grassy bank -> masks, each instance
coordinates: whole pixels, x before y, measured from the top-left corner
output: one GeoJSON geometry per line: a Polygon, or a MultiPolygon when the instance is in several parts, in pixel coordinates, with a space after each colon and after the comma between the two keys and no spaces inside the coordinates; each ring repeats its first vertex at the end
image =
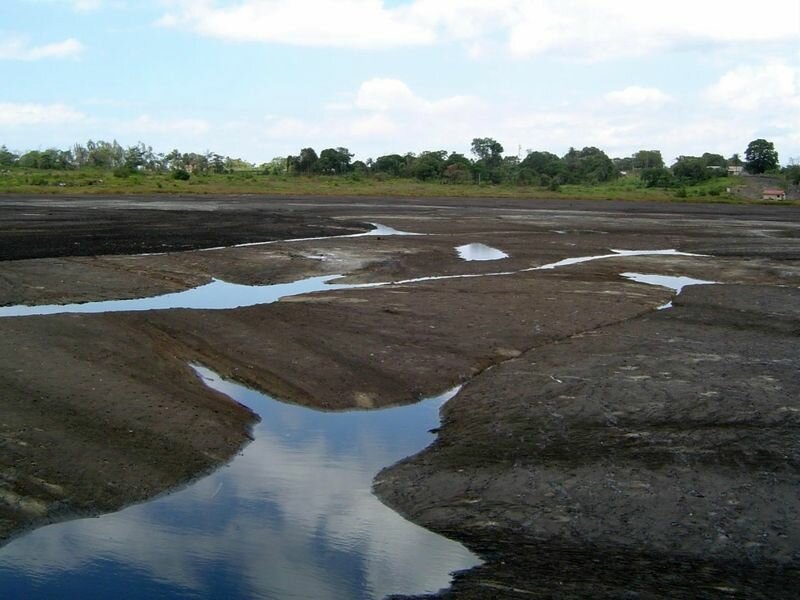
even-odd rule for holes
{"type": "MultiPolygon", "coordinates": [[[[382,179],[375,177],[330,177],[280,176],[266,175],[256,171],[240,171],[228,174],[211,174],[193,175],[186,181],[176,180],[169,174],[133,174],[123,177],[116,176],[112,171],[85,168],[65,171],[14,168],[0,172],[0,194],[62,195],[149,194],[185,194],[213,195],[236,194],[309,195],[392,196],[507,197],[541,199],[550,198],[601,200],[744,203],[749,201],[730,196],[725,190],[732,182],[726,178],[716,179],[685,189],[685,194],[674,189],[645,188],[637,177],[626,177],[613,182],[595,185],[563,185],[557,192],[535,186],[476,184],[450,184],[402,179],[382,179]]],[[[784,202],[780,204],[797,204],[797,202],[784,202]]]]}

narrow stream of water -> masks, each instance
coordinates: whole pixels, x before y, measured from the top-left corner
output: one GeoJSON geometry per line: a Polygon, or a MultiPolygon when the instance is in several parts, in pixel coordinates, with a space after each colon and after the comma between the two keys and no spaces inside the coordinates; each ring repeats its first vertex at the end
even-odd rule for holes
{"type": "Polygon", "coordinates": [[[258,285],[244,285],[230,283],[215,279],[210,283],[184,291],[137,299],[114,300],[58,305],[19,305],[0,307],[0,318],[72,313],[101,313],[163,310],[176,308],[214,310],[223,310],[274,303],[282,298],[315,292],[362,288],[371,288],[431,281],[471,278],[505,276],[541,270],[549,270],[591,261],[622,257],[660,255],[679,256],[701,256],[672,250],[612,250],[611,254],[570,258],[553,263],[511,271],[450,275],[436,275],[393,281],[358,284],[334,283],[343,276],[338,274],[306,278],[289,283],[258,285]]]}
{"type": "MultiPolygon", "coordinates": [[[[373,229],[363,233],[328,236],[322,236],[298,238],[282,239],[237,244],[230,246],[222,246],[202,248],[193,251],[201,252],[205,252],[228,249],[229,248],[240,248],[267,245],[286,243],[292,243],[322,240],[365,237],[376,236],[386,237],[393,236],[423,236],[428,234],[401,231],[388,226],[373,222],[369,222],[373,229]]],[[[158,252],[154,253],[141,253],[133,256],[162,256],[170,253],[168,252],[158,252]]]]}
{"type": "Polygon", "coordinates": [[[371,491],[372,479],[379,470],[423,449],[435,438],[428,430],[438,425],[438,409],[457,389],[413,405],[368,412],[324,413],[276,401],[270,397],[221,378],[206,368],[194,367],[206,384],[248,406],[262,418],[254,429],[254,441],[228,465],[178,492],[101,517],[70,521],[37,529],[0,549],[0,586],[5,598],[117,597],[132,598],[291,598],[306,599],[381,598],[390,593],[416,594],[434,592],[449,585],[451,572],[476,566],[481,561],[462,546],[410,523],[377,500],[371,491]]]}

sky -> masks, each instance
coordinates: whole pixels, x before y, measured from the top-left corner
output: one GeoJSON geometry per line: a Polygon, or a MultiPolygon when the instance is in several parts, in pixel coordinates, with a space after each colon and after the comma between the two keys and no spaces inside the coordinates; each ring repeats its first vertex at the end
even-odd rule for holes
{"type": "Polygon", "coordinates": [[[90,139],[117,140],[125,146],[142,141],[159,151],[211,151],[260,163],[307,148],[347,147],[360,159],[392,153],[444,150],[468,153],[473,137],[495,137],[510,155],[541,149],[562,155],[571,147],[597,146],[612,156],[627,156],[641,149],[659,149],[668,162],[680,155],[743,153],[750,139],[765,138],[775,143],[782,163],[800,162],[800,2],[796,0],[658,0],[255,0],[1,0],[0,5],[0,144],[17,151],[69,146],[90,139]]]}

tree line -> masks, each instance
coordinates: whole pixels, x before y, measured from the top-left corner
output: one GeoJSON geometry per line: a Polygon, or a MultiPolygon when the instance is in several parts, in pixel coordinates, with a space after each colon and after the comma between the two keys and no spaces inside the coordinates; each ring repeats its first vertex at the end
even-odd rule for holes
{"type": "MultiPolygon", "coordinates": [[[[311,147],[301,149],[298,154],[280,157],[258,166],[249,162],[210,152],[202,154],[173,151],[166,154],[154,152],[152,148],[141,143],[126,148],[116,142],[92,141],[64,150],[56,149],[38,150],[15,154],[4,146],[0,147],[0,167],[18,167],[36,169],[80,169],[88,167],[112,170],[116,176],[125,177],[135,173],[171,173],[176,179],[189,179],[192,174],[228,173],[244,170],[257,170],[265,174],[285,176],[344,176],[355,179],[370,177],[381,179],[402,178],[458,184],[478,183],[534,185],[556,190],[563,184],[601,184],[629,174],[637,174],[645,187],[680,188],[729,174],[729,167],[740,167],[752,174],[780,172],[777,152],[772,142],[762,139],[753,140],[746,148],[743,161],[737,153],[728,158],[716,153],[705,153],[700,156],[681,156],[668,168],[659,150],[640,150],[629,157],[611,158],[597,147],[571,148],[562,157],[548,151],[528,150],[524,156],[505,155],[503,146],[491,137],[472,139],[470,157],[460,153],[437,150],[400,154],[388,154],[364,161],[353,160],[354,156],[346,147],[327,148],[318,153],[311,147]]],[[[800,180],[800,166],[794,164],[784,170],[796,184],[800,180]]]]}
{"type": "Polygon", "coordinates": [[[253,165],[240,159],[236,159],[210,152],[204,154],[190,153],[182,153],[176,149],[166,154],[154,152],[152,147],[140,142],[134,146],[122,147],[116,140],[111,142],[89,140],[85,145],[77,144],[66,150],[52,148],[44,150],[32,150],[19,155],[12,152],[4,145],[0,147],[0,167],[18,167],[34,169],[72,170],[86,168],[95,168],[114,171],[115,175],[124,177],[134,173],[161,173],[170,172],[179,174],[195,172],[201,174],[230,172],[234,170],[253,167],[253,165]]]}

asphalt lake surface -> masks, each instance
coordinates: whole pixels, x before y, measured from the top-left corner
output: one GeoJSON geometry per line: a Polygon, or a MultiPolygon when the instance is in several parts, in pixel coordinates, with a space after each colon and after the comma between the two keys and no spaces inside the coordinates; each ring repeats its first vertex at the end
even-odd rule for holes
{"type": "MultiPolygon", "coordinates": [[[[223,379],[201,366],[193,367],[207,385],[252,409],[262,420],[254,429],[254,441],[228,465],[178,491],[112,514],[51,525],[24,535],[0,550],[0,581],[7,597],[64,597],[183,598],[206,597],[245,598],[381,598],[389,594],[433,593],[449,585],[451,572],[479,565],[479,559],[464,547],[409,522],[381,503],[371,491],[373,477],[383,468],[420,451],[433,441],[440,406],[456,393],[457,389],[410,406],[373,411],[323,412],[285,403],[223,379]]],[[[215,281],[186,291],[146,298],[63,305],[0,307],[0,318],[65,313],[98,313],[171,309],[229,309],[275,302],[284,297],[315,292],[471,277],[499,276],[559,268],[590,261],[628,256],[685,254],[672,250],[612,250],[610,254],[566,259],[550,264],[518,270],[476,274],[431,276],[392,282],[337,284],[338,275],[312,277],[289,283],[251,286],[215,281]]],[[[678,292],[683,286],[708,282],[686,278],[624,273],[629,280],[668,287],[678,292]]],[[[508,258],[504,252],[479,243],[456,247],[461,259],[482,261],[508,258]]],[[[368,234],[347,235],[415,235],[376,225],[368,234]]]]}

